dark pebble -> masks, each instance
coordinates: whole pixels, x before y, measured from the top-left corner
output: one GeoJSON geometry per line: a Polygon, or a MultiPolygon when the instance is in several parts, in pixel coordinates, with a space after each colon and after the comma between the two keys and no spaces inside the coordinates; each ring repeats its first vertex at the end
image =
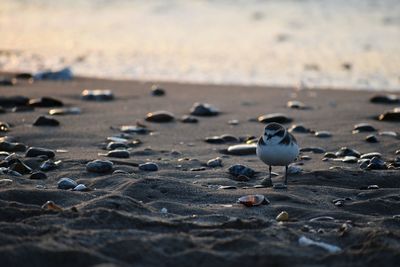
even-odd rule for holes
{"type": "Polygon", "coordinates": [[[47,179],[47,175],[45,173],[41,172],[35,172],[30,175],[30,179],[38,180],[47,179]]]}
{"type": "Polygon", "coordinates": [[[236,177],[242,175],[246,176],[250,178],[254,176],[256,172],[252,169],[243,165],[237,164],[238,165],[234,165],[230,167],[229,166],[228,172],[232,175],[236,177]]]}
{"type": "Polygon", "coordinates": [[[153,85],[151,88],[151,95],[156,96],[164,96],[165,94],[165,90],[159,86],[157,85],[153,85]]]}
{"type": "Polygon", "coordinates": [[[353,156],[359,158],[361,155],[361,153],[356,150],[347,147],[343,147],[341,148],[334,154],[338,157],[353,156]]]}
{"type": "Polygon", "coordinates": [[[220,113],[218,109],[207,103],[200,103],[196,102],[192,107],[190,110],[190,114],[196,116],[215,116],[219,114],[220,113]]]}
{"type": "Polygon", "coordinates": [[[0,86],[13,86],[17,84],[17,79],[13,78],[0,78],[0,86]]]}
{"type": "Polygon", "coordinates": [[[316,131],[314,135],[319,138],[327,138],[332,137],[332,134],[328,131],[316,131]]]}
{"type": "Polygon", "coordinates": [[[55,156],[55,152],[52,150],[43,148],[35,147],[30,147],[27,151],[25,155],[25,157],[35,157],[44,155],[45,156],[48,158],[54,158],[55,156]]]}
{"type": "Polygon", "coordinates": [[[151,122],[157,122],[161,123],[166,122],[170,122],[174,120],[175,118],[173,113],[166,111],[154,111],[156,112],[152,112],[148,113],[145,120],[151,122]]]}
{"type": "Polygon", "coordinates": [[[374,135],[370,135],[366,136],[365,140],[370,143],[375,143],[379,142],[376,136],[374,135]]]}
{"type": "Polygon", "coordinates": [[[81,93],[81,97],[83,100],[92,101],[109,101],[114,99],[114,96],[111,90],[90,90],[86,89],[81,93]]]}
{"type": "Polygon", "coordinates": [[[370,100],[370,102],[374,103],[389,104],[396,104],[400,103],[400,99],[398,96],[391,94],[387,94],[389,95],[377,95],[373,96],[370,100]]]}
{"type": "Polygon", "coordinates": [[[156,164],[151,162],[147,162],[147,163],[140,164],[139,166],[139,170],[146,171],[158,171],[158,165],[156,164]]]}
{"type": "Polygon", "coordinates": [[[370,161],[367,167],[367,169],[374,170],[378,170],[387,169],[387,167],[384,161],[381,159],[377,157],[373,157],[370,161]]]}
{"type": "Polygon", "coordinates": [[[367,123],[361,123],[354,125],[353,129],[353,133],[366,132],[372,132],[376,131],[376,128],[371,125],[367,123]]]}
{"type": "Polygon", "coordinates": [[[291,126],[288,131],[290,132],[299,133],[309,133],[312,131],[308,128],[307,128],[300,124],[295,124],[291,126]]]}
{"type": "Polygon", "coordinates": [[[400,149],[398,150],[396,150],[395,153],[396,155],[400,155],[400,149]]]}
{"type": "Polygon", "coordinates": [[[388,111],[386,112],[380,115],[379,114],[378,120],[383,121],[387,121],[400,122],[400,109],[394,109],[396,110],[388,111]]]}
{"type": "Polygon", "coordinates": [[[281,113],[270,113],[272,114],[268,114],[262,115],[258,117],[258,121],[262,123],[268,123],[272,122],[281,123],[288,123],[292,121],[292,119],[286,115],[281,113]]]}
{"type": "Polygon", "coordinates": [[[15,171],[21,174],[28,174],[32,172],[32,169],[21,161],[19,160],[18,160],[12,164],[11,165],[9,168],[10,170],[15,171]]]}
{"type": "Polygon", "coordinates": [[[8,107],[23,106],[27,105],[30,99],[24,96],[14,96],[6,97],[0,96],[0,105],[4,107],[8,107]]]}
{"type": "Polygon", "coordinates": [[[112,142],[108,143],[108,144],[106,148],[108,150],[114,150],[120,148],[127,148],[129,147],[127,143],[119,142],[112,142]]]}
{"type": "Polygon", "coordinates": [[[35,110],[34,107],[28,106],[17,106],[11,109],[13,110],[10,111],[15,112],[31,112],[35,110]]]}
{"type": "Polygon", "coordinates": [[[53,161],[54,160],[48,159],[50,160],[47,160],[40,165],[40,170],[45,171],[49,171],[54,169],[57,168],[58,164],[53,161]]]}
{"type": "Polygon", "coordinates": [[[89,172],[100,173],[104,173],[111,172],[113,168],[113,164],[111,161],[105,160],[95,160],[86,164],[86,170],[89,172]]]}
{"type": "Polygon", "coordinates": [[[31,99],[28,104],[28,105],[34,107],[59,107],[63,106],[63,102],[59,100],[49,97],[41,97],[43,98],[31,99]]]}
{"type": "Polygon", "coordinates": [[[303,103],[299,101],[293,100],[287,102],[287,107],[294,109],[309,109],[309,107],[303,103]]]}
{"type": "Polygon", "coordinates": [[[45,116],[41,116],[37,118],[33,124],[35,126],[59,126],[60,124],[58,120],[45,116]]]}
{"type": "Polygon", "coordinates": [[[107,154],[108,157],[121,158],[129,158],[130,154],[129,151],[125,150],[111,150],[113,151],[109,151],[107,154]]]}
{"type": "Polygon", "coordinates": [[[325,153],[325,149],[318,147],[304,147],[306,148],[302,148],[301,147],[300,152],[311,152],[316,154],[320,154],[325,153]]]}
{"type": "Polygon", "coordinates": [[[72,80],[73,76],[72,72],[70,68],[67,67],[57,71],[48,71],[40,72],[34,75],[34,79],[37,80],[48,80],[65,81],[72,80]]]}
{"type": "Polygon", "coordinates": [[[204,167],[199,167],[197,168],[191,168],[190,171],[203,171],[207,169],[204,167]]]}
{"type": "Polygon", "coordinates": [[[4,122],[0,122],[0,132],[5,132],[9,131],[11,127],[10,126],[8,123],[4,122]]]}
{"type": "Polygon", "coordinates": [[[34,78],[32,74],[30,73],[19,73],[15,75],[16,80],[17,79],[26,80],[30,80],[34,78]]]}
{"type": "Polygon", "coordinates": [[[78,184],[73,180],[69,178],[62,178],[58,181],[57,186],[57,188],[60,189],[66,190],[75,188],[78,184]]]}
{"type": "Polygon", "coordinates": [[[149,129],[146,128],[146,127],[135,125],[124,125],[120,127],[120,130],[124,133],[126,133],[145,134],[149,133],[149,129]]]}
{"type": "Polygon", "coordinates": [[[192,116],[188,115],[185,115],[181,117],[181,122],[186,123],[198,123],[198,119],[192,116]]]}
{"type": "Polygon", "coordinates": [[[1,141],[3,142],[0,142],[0,151],[13,152],[22,152],[26,151],[27,146],[21,143],[17,143],[5,141],[1,141]]]}

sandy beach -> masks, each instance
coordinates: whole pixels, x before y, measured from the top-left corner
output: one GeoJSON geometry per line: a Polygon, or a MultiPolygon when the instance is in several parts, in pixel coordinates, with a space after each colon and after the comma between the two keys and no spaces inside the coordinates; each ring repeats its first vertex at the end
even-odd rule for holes
{"type": "MultiPolygon", "coordinates": [[[[31,99],[50,97],[61,101],[64,107],[79,107],[80,114],[50,116],[47,112],[55,107],[37,107],[28,111],[21,108],[13,111],[14,105],[5,106],[0,121],[8,124],[9,130],[0,134],[9,138],[1,141],[19,142],[27,146],[15,151],[1,152],[0,199],[0,261],[2,266],[258,266],[390,266],[396,266],[400,260],[400,174],[395,159],[400,148],[398,122],[376,120],[378,115],[399,106],[395,104],[370,103],[375,92],[340,90],[299,90],[287,88],[202,85],[171,83],[161,83],[165,96],[151,95],[151,86],[155,83],[98,79],[77,78],[67,82],[48,81],[20,82],[13,86],[0,86],[1,103],[7,97],[19,95],[31,99]],[[295,124],[301,124],[312,131],[308,133],[292,132],[303,150],[294,165],[302,170],[290,175],[287,189],[260,187],[261,182],[267,175],[269,168],[254,155],[231,155],[225,151],[230,146],[244,143],[262,135],[264,124],[257,121],[257,117],[268,113],[283,113],[292,121],[283,125],[288,128],[295,124]],[[59,161],[54,169],[43,172],[46,177],[32,179],[32,174],[39,170],[46,157],[25,157],[29,147],[47,148],[55,152],[54,162],[59,161]],[[196,116],[198,123],[182,123],[181,116],[189,115],[194,102],[209,103],[220,111],[218,115],[208,117],[196,116]],[[129,158],[106,157],[107,137],[126,137],[129,158]],[[86,101],[81,98],[83,89],[110,89],[115,99],[108,101],[86,101]],[[384,163],[385,169],[380,170],[360,168],[360,157],[371,152],[384,163]],[[112,169],[101,174],[87,171],[87,163],[97,159],[113,161],[112,169]],[[262,194],[270,203],[252,207],[237,203],[239,196],[262,194]],[[326,152],[336,152],[343,147],[354,149],[360,154],[344,163],[341,157],[334,159],[326,152]],[[69,178],[87,187],[87,191],[66,190],[58,188],[60,178],[69,178]],[[253,177],[235,177],[227,171],[238,163],[256,171],[253,177]],[[146,121],[146,114],[161,110],[170,112],[163,123],[146,121]],[[32,126],[36,119],[44,115],[57,119],[59,126],[32,126]],[[339,251],[331,252],[316,245],[307,246],[299,241],[302,237],[334,246],[339,251]],[[139,126],[145,133],[122,135],[120,126],[139,126]],[[354,125],[365,122],[376,129],[369,132],[352,133],[354,125]],[[300,109],[286,107],[289,100],[302,101],[308,108],[300,109]],[[30,169],[20,176],[9,170],[22,163],[30,169]],[[156,163],[157,171],[147,171],[139,165],[148,162],[156,163]],[[222,166],[212,167],[207,161],[221,157],[222,166]],[[290,216],[279,221],[276,217],[284,210],[290,216]],[[378,142],[366,142],[365,137],[373,134],[378,142]],[[320,132],[331,137],[316,137],[315,132],[320,132]],[[206,138],[225,134],[230,138],[210,138],[206,138]],[[44,205],[51,200],[55,205],[44,205]]],[[[275,185],[283,181],[283,167],[273,167],[277,175],[272,180],[275,185]]]]}

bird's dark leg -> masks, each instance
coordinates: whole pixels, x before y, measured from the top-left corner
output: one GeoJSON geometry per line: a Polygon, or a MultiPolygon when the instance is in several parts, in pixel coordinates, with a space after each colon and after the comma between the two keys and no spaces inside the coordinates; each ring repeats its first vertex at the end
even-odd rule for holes
{"type": "Polygon", "coordinates": [[[269,178],[272,179],[272,167],[273,166],[269,165],[269,178]]]}
{"type": "Polygon", "coordinates": [[[285,177],[284,184],[287,185],[287,177],[288,167],[286,164],[285,169],[285,177]]]}

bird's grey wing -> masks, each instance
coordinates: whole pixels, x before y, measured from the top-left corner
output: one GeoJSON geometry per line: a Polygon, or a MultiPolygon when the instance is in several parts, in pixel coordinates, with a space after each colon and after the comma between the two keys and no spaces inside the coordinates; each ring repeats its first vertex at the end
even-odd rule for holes
{"type": "Polygon", "coordinates": [[[288,145],[290,144],[292,139],[291,138],[291,134],[286,131],[285,134],[282,139],[279,143],[279,144],[288,145]]]}

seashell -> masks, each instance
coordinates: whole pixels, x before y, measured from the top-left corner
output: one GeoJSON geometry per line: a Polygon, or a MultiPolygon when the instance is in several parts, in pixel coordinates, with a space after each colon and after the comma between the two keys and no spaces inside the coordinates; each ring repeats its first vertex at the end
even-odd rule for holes
{"type": "Polygon", "coordinates": [[[289,214],[285,211],[280,212],[277,216],[276,219],[276,220],[280,222],[287,221],[289,220],[289,214]]]}
{"type": "Polygon", "coordinates": [[[48,210],[62,212],[63,210],[63,208],[56,204],[52,201],[48,201],[40,207],[42,208],[40,209],[44,210],[48,210]]]}
{"type": "Polygon", "coordinates": [[[240,197],[237,202],[244,205],[248,207],[257,206],[261,205],[262,204],[268,204],[270,203],[268,199],[267,199],[262,195],[256,194],[258,195],[248,195],[240,197]]]}

